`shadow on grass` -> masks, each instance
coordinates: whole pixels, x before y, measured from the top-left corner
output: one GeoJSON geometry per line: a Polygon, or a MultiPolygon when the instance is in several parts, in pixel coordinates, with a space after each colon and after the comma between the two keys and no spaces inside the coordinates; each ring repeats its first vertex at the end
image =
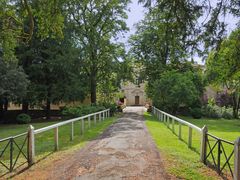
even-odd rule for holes
{"type": "Polygon", "coordinates": [[[198,119],[193,119],[192,117],[184,116],[179,116],[179,118],[180,118],[191,123],[200,127],[204,127],[202,126],[207,125],[210,131],[214,131],[229,132],[239,132],[240,123],[240,119],[213,119],[202,117],[204,118],[198,119]]]}
{"type": "MultiPolygon", "coordinates": [[[[170,126],[172,125],[170,123],[168,127],[167,124],[161,121],[157,120],[157,117],[149,114],[145,114],[145,116],[148,116],[148,121],[157,122],[162,124],[168,129],[172,132],[172,134],[176,136],[177,138],[178,136],[178,140],[182,142],[188,146],[188,142],[183,139],[184,138],[179,138],[178,133],[177,135],[176,131],[173,131],[170,126]]],[[[199,150],[195,147],[188,147],[188,148],[197,154],[200,155],[200,154],[199,150]]]]}

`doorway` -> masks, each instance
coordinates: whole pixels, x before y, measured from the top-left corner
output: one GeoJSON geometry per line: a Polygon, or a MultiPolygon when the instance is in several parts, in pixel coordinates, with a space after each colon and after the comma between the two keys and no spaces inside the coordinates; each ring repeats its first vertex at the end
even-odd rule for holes
{"type": "Polygon", "coordinates": [[[135,96],[135,105],[139,105],[140,100],[139,96],[135,96]]]}

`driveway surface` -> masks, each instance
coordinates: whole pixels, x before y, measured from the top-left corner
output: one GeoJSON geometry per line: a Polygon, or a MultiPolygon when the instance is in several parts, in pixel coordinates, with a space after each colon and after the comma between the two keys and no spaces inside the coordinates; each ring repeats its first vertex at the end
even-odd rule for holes
{"type": "MultiPolygon", "coordinates": [[[[96,180],[100,179],[107,180],[134,179],[140,179],[145,180],[150,179],[154,180],[169,179],[164,170],[159,153],[150,135],[149,134],[144,122],[143,113],[146,109],[143,107],[127,107],[124,111],[124,115],[120,118],[112,125],[97,139],[91,142],[83,148],[69,157],[53,162],[53,164],[45,169],[38,171],[38,179],[71,179],[96,180]]],[[[25,178],[32,178],[36,172],[29,172],[25,178]]]]}

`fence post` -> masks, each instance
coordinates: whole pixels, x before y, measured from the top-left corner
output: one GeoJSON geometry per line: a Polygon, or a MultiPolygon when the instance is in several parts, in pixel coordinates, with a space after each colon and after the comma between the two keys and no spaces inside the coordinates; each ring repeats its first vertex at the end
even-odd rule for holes
{"type": "Polygon", "coordinates": [[[13,147],[13,143],[14,139],[12,137],[10,140],[10,172],[14,171],[13,170],[13,149],[14,151],[13,147]]]}
{"type": "Polygon", "coordinates": [[[88,128],[92,127],[91,126],[91,117],[89,115],[88,120],[88,128]]]}
{"type": "Polygon", "coordinates": [[[206,164],[206,160],[205,157],[206,159],[207,147],[207,137],[208,129],[206,125],[202,128],[201,146],[200,153],[200,157],[201,163],[202,161],[205,165],[206,164]]]}
{"type": "Polygon", "coordinates": [[[83,136],[84,130],[84,119],[81,119],[81,133],[83,136]]]}
{"type": "Polygon", "coordinates": [[[71,141],[73,141],[74,137],[74,122],[72,122],[71,125],[71,141]]]}
{"type": "Polygon", "coordinates": [[[172,117],[172,130],[174,134],[175,132],[175,121],[172,117]]]}
{"type": "Polygon", "coordinates": [[[167,121],[167,126],[169,129],[170,120],[168,116],[167,119],[165,118],[164,117],[165,121],[167,121]]]}
{"type": "Polygon", "coordinates": [[[188,140],[188,147],[191,148],[192,146],[192,129],[193,128],[189,127],[188,140]]]}
{"type": "Polygon", "coordinates": [[[101,122],[101,113],[99,113],[99,122],[101,122]]]}
{"type": "Polygon", "coordinates": [[[28,129],[28,165],[30,166],[35,163],[35,141],[34,132],[34,128],[31,124],[28,129]]]}
{"type": "Polygon", "coordinates": [[[240,180],[240,137],[238,137],[236,141],[234,143],[234,180],[240,180]]]}
{"type": "Polygon", "coordinates": [[[58,132],[58,128],[57,126],[54,130],[55,134],[54,136],[55,144],[55,150],[56,152],[59,148],[59,143],[58,138],[59,140],[58,132]]]}
{"type": "Polygon", "coordinates": [[[94,114],[94,123],[96,126],[96,114],[94,114]]]}
{"type": "Polygon", "coordinates": [[[181,141],[182,137],[182,126],[180,122],[179,123],[179,138],[181,141]]]}

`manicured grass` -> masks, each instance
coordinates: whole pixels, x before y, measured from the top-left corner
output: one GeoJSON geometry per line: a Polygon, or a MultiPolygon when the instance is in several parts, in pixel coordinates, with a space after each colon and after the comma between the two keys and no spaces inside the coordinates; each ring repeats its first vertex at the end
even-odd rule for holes
{"type": "MultiPolygon", "coordinates": [[[[94,139],[98,136],[109,126],[118,118],[116,117],[108,118],[101,122],[97,122],[95,126],[93,120],[91,122],[91,126],[89,129],[87,118],[85,121],[85,130],[82,136],[81,133],[81,125],[80,121],[74,123],[74,137],[73,141],[70,141],[71,129],[71,124],[66,125],[59,127],[59,150],[65,150],[69,148],[80,148],[90,140],[94,139]]],[[[35,143],[36,159],[37,161],[48,155],[54,151],[54,129],[35,135],[35,143]]],[[[25,132],[28,126],[29,125],[5,125],[0,127],[0,132],[3,133],[4,137],[14,135],[25,132]]],[[[48,122],[46,123],[34,123],[33,125],[36,129],[50,125],[57,122],[48,122]]],[[[7,164],[9,164],[9,148],[7,148],[3,156],[0,160],[2,160],[7,164]]],[[[21,145],[23,142],[25,137],[21,137],[16,139],[17,144],[21,145]]],[[[6,169],[0,165],[0,175],[6,172],[6,169]]],[[[3,150],[6,143],[0,143],[0,151],[3,150]]],[[[22,155],[20,157],[19,164],[25,160],[22,155]]],[[[25,144],[23,150],[26,154],[27,151],[27,146],[25,144]]],[[[16,149],[14,152],[14,157],[16,157],[18,152],[16,149]]]]}
{"type": "Polygon", "coordinates": [[[226,140],[234,142],[237,138],[238,137],[240,137],[240,120],[234,119],[230,120],[222,119],[212,119],[206,118],[198,119],[194,119],[190,117],[180,117],[183,119],[189,122],[198,126],[198,127],[202,127],[205,125],[207,125],[209,133],[210,133],[226,140]]]}
{"type": "MultiPolygon", "coordinates": [[[[26,132],[28,130],[29,124],[0,124],[0,139],[7,138],[5,137],[13,136],[26,132]]],[[[54,122],[47,122],[35,123],[31,123],[31,125],[33,125],[35,129],[38,129],[44,127],[60,122],[61,121],[56,121],[54,122]]]]}
{"type": "MultiPolygon", "coordinates": [[[[193,142],[192,144],[193,148],[189,149],[186,143],[187,139],[188,128],[186,126],[182,126],[182,136],[183,134],[182,140],[179,140],[177,136],[173,134],[171,130],[167,128],[165,124],[155,119],[157,118],[152,116],[149,113],[145,113],[146,124],[150,133],[161,153],[161,157],[164,159],[164,163],[166,167],[167,172],[179,178],[186,179],[217,179],[218,177],[216,173],[204,165],[199,161],[200,159],[199,153],[200,145],[200,136],[198,132],[193,131],[193,142]]],[[[178,134],[178,127],[175,123],[175,133],[178,134]]]]}

